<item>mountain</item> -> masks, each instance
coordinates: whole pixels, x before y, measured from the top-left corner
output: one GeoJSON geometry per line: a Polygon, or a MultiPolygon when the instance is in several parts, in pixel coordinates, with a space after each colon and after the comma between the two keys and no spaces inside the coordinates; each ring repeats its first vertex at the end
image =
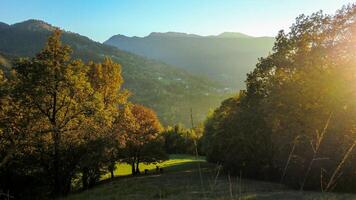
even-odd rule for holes
{"type": "Polygon", "coordinates": [[[150,33],[148,37],[167,37],[165,38],[170,37],[201,37],[201,36],[193,34],[182,33],[178,32],[169,32],[163,33],[157,32],[154,32],[150,33]]]}
{"type": "Polygon", "coordinates": [[[53,26],[48,23],[45,22],[40,20],[31,19],[26,21],[18,23],[12,25],[12,28],[19,30],[32,31],[52,31],[56,29],[57,28],[53,26]]]}
{"type": "Polygon", "coordinates": [[[224,32],[220,34],[215,37],[222,38],[253,38],[253,37],[242,33],[234,32],[224,32]]]}
{"type": "Polygon", "coordinates": [[[154,32],[145,37],[127,37],[123,35],[117,35],[113,36],[103,43],[146,57],[159,60],[182,68],[192,73],[205,76],[222,83],[227,87],[235,89],[241,89],[245,86],[243,82],[246,78],[246,74],[252,70],[260,57],[266,56],[271,49],[275,40],[271,37],[253,37],[245,34],[233,32],[227,32],[214,36],[201,36],[192,34],[172,32],[162,33],[154,32]]]}
{"type": "MultiPolygon", "coordinates": [[[[91,60],[96,61],[101,61],[105,56],[109,56],[115,61],[121,64],[124,80],[124,87],[130,90],[132,93],[131,101],[145,105],[155,110],[162,122],[166,125],[181,122],[188,125],[190,120],[190,109],[192,107],[195,121],[200,121],[204,119],[207,113],[210,108],[215,108],[227,95],[223,87],[217,83],[202,77],[188,73],[186,71],[161,62],[146,58],[120,50],[115,47],[110,46],[96,42],[84,36],[72,32],[64,31],[62,35],[62,42],[69,45],[73,48],[73,57],[87,61],[91,60]]],[[[15,57],[27,57],[32,56],[39,52],[44,45],[47,38],[56,27],[42,21],[36,20],[29,20],[23,22],[7,26],[0,26],[0,54],[6,57],[11,61],[15,57]]]]}
{"type": "Polygon", "coordinates": [[[7,23],[0,22],[0,29],[3,29],[11,27],[9,26],[11,25],[5,24],[7,23]]]}

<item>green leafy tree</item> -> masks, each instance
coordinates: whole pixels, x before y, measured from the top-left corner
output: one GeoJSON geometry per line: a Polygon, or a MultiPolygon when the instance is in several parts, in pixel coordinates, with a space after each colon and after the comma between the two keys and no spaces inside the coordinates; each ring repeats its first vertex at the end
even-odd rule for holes
{"type": "Polygon", "coordinates": [[[201,135],[195,133],[202,133],[201,127],[196,127],[196,131],[188,129],[185,129],[182,125],[178,124],[173,127],[167,127],[162,133],[165,143],[164,147],[166,152],[170,154],[190,154],[195,155],[196,146],[195,145],[195,141],[199,141],[201,135]]]}

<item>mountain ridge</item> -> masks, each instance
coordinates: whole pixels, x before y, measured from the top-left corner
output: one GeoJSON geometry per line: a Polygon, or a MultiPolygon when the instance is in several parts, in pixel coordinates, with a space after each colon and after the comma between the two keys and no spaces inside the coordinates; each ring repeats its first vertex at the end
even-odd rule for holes
{"type": "Polygon", "coordinates": [[[128,37],[121,34],[115,35],[106,40],[104,44],[110,45],[118,48],[122,50],[137,54],[152,59],[159,60],[186,70],[191,73],[206,76],[213,80],[223,83],[226,87],[234,89],[243,89],[246,76],[255,66],[258,61],[258,58],[266,56],[272,49],[275,39],[272,37],[254,37],[242,33],[232,32],[226,32],[213,36],[202,36],[191,34],[174,32],[159,33],[155,32],[143,37],[128,37]]]}
{"type": "Polygon", "coordinates": [[[35,19],[31,19],[12,24],[9,26],[11,27],[24,30],[35,31],[52,31],[58,28],[44,21],[35,19]]]}
{"type": "Polygon", "coordinates": [[[181,32],[170,31],[166,32],[152,32],[149,34],[145,36],[139,37],[141,36],[129,36],[122,34],[117,34],[112,36],[107,40],[102,43],[104,43],[114,37],[133,38],[146,38],[155,37],[180,38],[272,38],[274,37],[266,36],[253,36],[239,32],[223,32],[219,34],[215,35],[209,35],[205,36],[196,34],[181,32]]]}

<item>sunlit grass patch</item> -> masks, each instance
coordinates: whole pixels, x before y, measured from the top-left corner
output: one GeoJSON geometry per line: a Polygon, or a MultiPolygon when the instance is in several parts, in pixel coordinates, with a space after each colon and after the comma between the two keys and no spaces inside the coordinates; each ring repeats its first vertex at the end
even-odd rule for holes
{"type": "MultiPolygon", "coordinates": [[[[161,163],[154,164],[152,163],[150,164],[140,163],[139,167],[142,172],[146,169],[152,172],[156,169],[156,165],[162,168],[172,167],[179,168],[179,166],[178,165],[197,162],[204,162],[206,157],[200,156],[197,159],[196,157],[191,155],[176,154],[172,154],[169,156],[169,160],[165,161],[161,163]]],[[[114,171],[114,175],[117,176],[123,176],[130,175],[132,171],[131,170],[131,165],[130,165],[126,163],[118,163],[116,166],[116,170],[114,171]]],[[[110,178],[110,173],[105,173],[107,174],[103,175],[101,179],[104,180],[110,178]]]]}

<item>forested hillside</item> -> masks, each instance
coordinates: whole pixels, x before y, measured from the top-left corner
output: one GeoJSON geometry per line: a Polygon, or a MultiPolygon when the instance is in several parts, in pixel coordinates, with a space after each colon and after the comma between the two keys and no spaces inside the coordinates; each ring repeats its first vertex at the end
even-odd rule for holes
{"type": "Polygon", "coordinates": [[[239,33],[230,32],[226,32],[216,36],[202,36],[191,34],[171,32],[165,33],[159,33],[155,32],[145,37],[129,37],[122,35],[116,35],[107,40],[105,43],[136,54],[163,61],[167,63],[175,65],[195,74],[203,75],[213,80],[221,82],[228,88],[235,89],[243,89],[246,76],[257,62],[259,57],[266,56],[273,46],[274,41],[274,37],[254,37],[239,33]]]}
{"type": "MultiPolygon", "coordinates": [[[[154,109],[164,124],[182,123],[189,124],[190,107],[196,120],[203,120],[209,109],[216,107],[221,100],[228,95],[218,83],[189,73],[161,62],[144,58],[112,47],[95,42],[84,36],[67,31],[62,34],[62,39],[65,44],[69,44],[73,50],[73,57],[80,58],[85,61],[99,61],[103,60],[104,56],[108,56],[122,65],[124,81],[124,87],[128,89],[133,93],[132,100],[134,102],[143,104],[154,109]],[[204,96],[203,100],[200,98],[204,96]]],[[[0,27],[0,52],[13,58],[14,57],[32,56],[42,48],[45,43],[46,39],[55,28],[51,25],[42,21],[34,20],[29,20],[18,24],[8,25],[3,23],[0,27]]]]}

